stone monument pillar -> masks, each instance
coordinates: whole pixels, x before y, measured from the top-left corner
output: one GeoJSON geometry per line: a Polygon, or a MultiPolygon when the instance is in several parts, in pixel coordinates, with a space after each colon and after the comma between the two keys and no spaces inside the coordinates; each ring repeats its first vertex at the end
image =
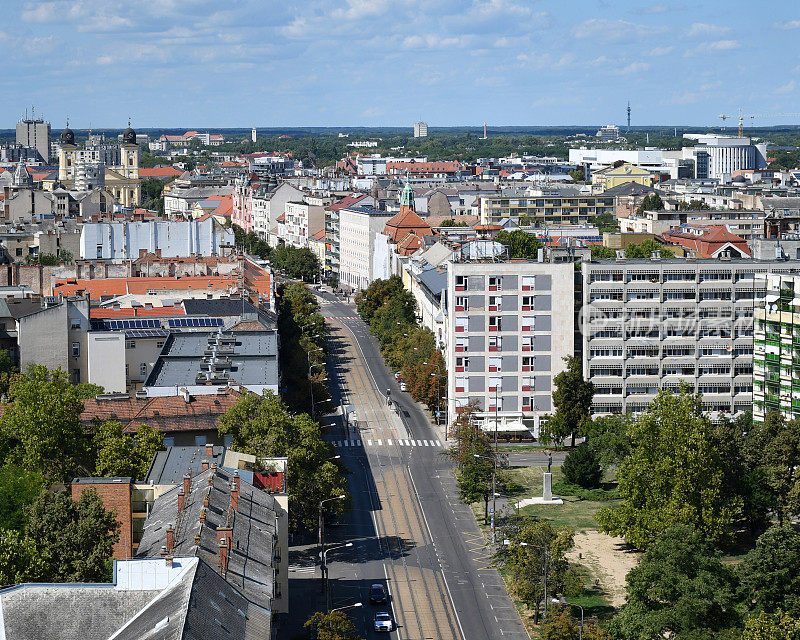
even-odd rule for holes
{"type": "Polygon", "coordinates": [[[551,502],[553,498],[552,493],[552,473],[548,472],[543,473],[543,502],[551,502]]]}

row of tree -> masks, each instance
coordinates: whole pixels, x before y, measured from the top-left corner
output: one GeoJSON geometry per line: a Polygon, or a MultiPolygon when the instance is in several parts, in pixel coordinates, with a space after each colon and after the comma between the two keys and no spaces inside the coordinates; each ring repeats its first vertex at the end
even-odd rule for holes
{"type": "Polygon", "coordinates": [[[320,276],[321,266],[317,257],[310,249],[283,245],[273,248],[253,231],[247,232],[234,223],[231,227],[234,233],[236,247],[241,250],[265,260],[269,260],[273,268],[284,273],[291,278],[310,282],[314,281],[320,276]]]}
{"type": "MultiPolygon", "coordinates": [[[[629,259],[649,259],[653,252],[659,251],[661,258],[666,259],[675,258],[674,250],[653,239],[647,239],[639,243],[630,243],[625,248],[625,257],[629,259]]],[[[616,250],[612,248],[601,245],[591,245],[591,259],[611,259],[616,258],[616,250]]]]}
{"type": "Polygon", "coordinates": [[[435,335],[427,329],[419,327],[415,317],[416,303],[412,294],[404,288],[402,281],[398,276],[392,276],[387,280],[377,279],[356,298],[358,312],[364,321],[368,323],[371,331],[378,339],[383,357],[390,368],[399,372],[406,383],[408,391],[415,400],[425,404],[439,416],[446,401],[447,375],[444,359],[437,347],[435,335]]]}

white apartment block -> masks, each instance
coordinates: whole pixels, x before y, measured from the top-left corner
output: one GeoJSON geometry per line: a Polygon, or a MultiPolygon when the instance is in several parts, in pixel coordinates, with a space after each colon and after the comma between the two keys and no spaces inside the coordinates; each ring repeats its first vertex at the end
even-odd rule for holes
{"type": "Polygon", "coordinates": [[[447,318],[446,358],[448,373],[448,414],[450,423],[471,400],[477,402],[483,428],[489,431],[514,432],[538,434],[540,418],[552,412],[553,377],[566,368],[563,358],[574,354],[575,267],[571,263],[511,262],[474,261],[448,263],[447,284],[447,318]]]}
{"type": "Polygon", "coordinates": [[[428,137],[428,127],[427,123],[421,121],[414,124],[414,137],[417,138],[428,137]]]}
{"type": "Polygon", "coordinates": [[[323,207],[302,202],[290,201],[285,204],[285,220],[284,224],[285,234],[284,240],[286,244],[299,248],[307,248],[311,237],[325,227],[325,213],[323,207]]]}
{"type": "Polygon", "coordinates": [[[703,406],[715,420],[725,415],[734,416],[751,409],[753,398],[753,309],[765,295],[766,285],[761,275],[769,273],[796,273],[800,268],[786,261],[724,260],[607,260],[582,263],[583,299],[581,322],[584,376],[596,387],[592,408],[593,415],[636,413],[646,410],[660,389],[676,390],[685,382],[692,393],[701,394],[703,406]]]}
{"type": "Polygon", "coordinates": [[[373,264],[376,236],[383,233],[386,223],[396,212],[378,210],[367,207],[352,207],[339,210],[339,283],[355,290],[365,289],[375,278],[373,264]]]}
{"type": "Polygon", "coordinates": [[[659,235],[676,228],[685,223],[702,226],[709,225],[725,225],[730,232],[739,236],[748,242],[764,236],[764,212],[759,210],[752,210],[730,209],[732,210],[710,211],[705,210],[689,211],[666,210],[654,211],[646,211],[641,215],[636,215],[618,219],[621,233],[648,233],[659,235]]]}

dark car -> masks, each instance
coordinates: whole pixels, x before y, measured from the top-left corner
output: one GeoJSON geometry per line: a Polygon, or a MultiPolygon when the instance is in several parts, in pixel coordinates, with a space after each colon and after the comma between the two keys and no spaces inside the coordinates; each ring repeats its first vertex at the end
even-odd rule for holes
{"type": "Polygon", "coordinates": [[[373,584],[370,588],[369,599],[370,603],[375,604],[381,604],[386,602],[387,600],[386,590],[382,584],[373,584]]]}

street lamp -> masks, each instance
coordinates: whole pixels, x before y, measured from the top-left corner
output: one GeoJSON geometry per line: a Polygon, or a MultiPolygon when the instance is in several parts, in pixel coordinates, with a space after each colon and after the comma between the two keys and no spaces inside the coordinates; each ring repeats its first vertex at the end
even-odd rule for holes
{"type": "Polygon", "coordinates": [[[478,454],[472,454],[476,458],[483,458],[492,462],[492,513],[491,524],[492,542],[496,544],[496,477],[497,461],[496,457],[482,456],[478,454]]]}
{"type": "Polygon", "coordinates": [[[330,596],[329,595],[329,587],[327,567],[327,554],[331,551],[354,546],[352,542],[335,546],[323,551],[321,560],[323,569],[324,583],[324,588],[327,608],[330,609],[328,604],[330,596]]]}
{"type": "Polygon", "coordinates": [[[584,610],[582,606],[578,604],[569,602],[565,600],[563,596],[560,598],[552,598],[551,602],[555,604],[559,604],[566,605],[579,608],[581,612],[581,619],[579,631],[579,640],[582,640],[582,635],[584,624],[584,610]]]}
{"type": "MultiPolygon", "coordinates": [[[[318,522],[318,542],[320,549],[320,557],[324,558],[325,551],[324,544],[324,529],[323,506],[327,502],[344,499],[347,497],[343,494],[341,495],[321,500],[319,503],[318,522]]],[[[323,590],[324,588],[325,568],[323,563],[321,563],[321,579],[323,590]]]]}
{"type": "Polygon", "coordinates": [[[337,608],[331,609],[330,612],[339,611],[351,608],[358,608],[363,606],[363,602],[356,602],[358,603],[337,608]]]}

